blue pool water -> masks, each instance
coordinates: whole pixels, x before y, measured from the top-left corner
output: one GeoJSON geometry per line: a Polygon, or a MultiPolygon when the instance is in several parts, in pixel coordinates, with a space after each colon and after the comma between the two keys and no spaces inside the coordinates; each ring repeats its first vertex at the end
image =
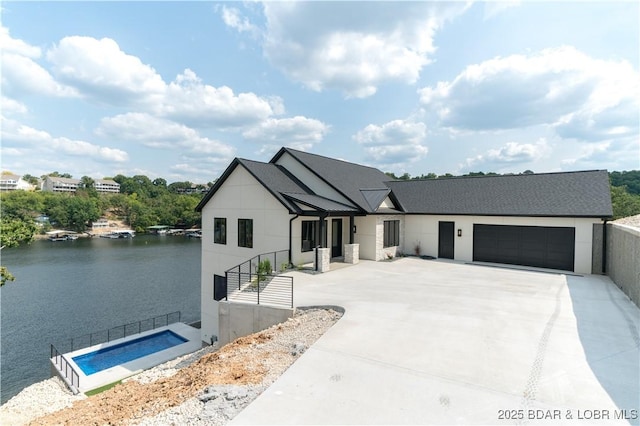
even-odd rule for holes
{"type": "Polygon", "coordinates": [[[179,345],[188,341],[188,340],[169,330],[136,339],[92,352],[71,358],[87,376],[115,366],[179,345]]]}

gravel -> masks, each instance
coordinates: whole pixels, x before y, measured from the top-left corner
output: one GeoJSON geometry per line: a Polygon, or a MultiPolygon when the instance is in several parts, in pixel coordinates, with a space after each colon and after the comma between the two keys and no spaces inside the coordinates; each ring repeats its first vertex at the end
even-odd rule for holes
{"type": "MultiPolygon", "coordinates": [[[[123,383],[136,382],[141,385],[137,396],[148,391],[148,387],[190,370],[197,372],[203,362],[209,363],[207,356],[215,355],[224,366],[244,358],[253,361],[260,359],[260,371],[253,378],[244,382],[230,380],[226,383],[222,383],[214,377],[196,393],[181,399],[180,403],[162,411],[144,410],[142,415],[135,414],[135,407],[128,407],[127,415],[106,419],[109,424],[121,424],[151,426],[162,425],[224,425],[264,391],[271,384],[327,330],[343,315],[331,309],[313,309],[297,310],[295,316],[287,321],[256,334],[239,339],[223,348],[213,345],[155,367],[127,379],[123,383]]],[[[59,378],[52,378],[29,387],[0,407],[0,416],[3,425],[46,424],[82,424],[94,414],[99,417],[94,405],[83,403],[96,400],[124,385],[119,385],[111,390],[87,399],[83,394],[72,395],[59,378]],[[71,406],[75,402],[79,402],[73,408],[57,412],[71,406]]],[[[150,397],[162,397],[167,395],[153,395],[150,397]]],[[[173,392],[177,389],[168,389],[167,393],[173,392]]],[[[103,416],[99,424],[105,423],[103,416]]]]}

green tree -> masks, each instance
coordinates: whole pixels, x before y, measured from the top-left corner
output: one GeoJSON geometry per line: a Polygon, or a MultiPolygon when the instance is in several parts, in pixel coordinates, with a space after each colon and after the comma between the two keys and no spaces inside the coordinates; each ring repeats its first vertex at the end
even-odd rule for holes
{"type": "Polygon", "coordinates": [[[624,217],[632,216],[640,214],[640,195],[629,194],[625,186],[621,187],[611,186],[611,195],[614,219],[618,219],[624,217]]]}
{"type": "Polygon", "coordinates": [[[625,171],[619,172],[615,171],[610,173],[610,180],[612,185],[620,187],[622,186],[626,186],[627,192],[636,195],[640,195],[640,170],[633,170],[629,171],[625,171]]]}
{"type": "MultiPolygon", "coordinates": [[[[33,240],[36,229],[36,227],[33,221],[29,222],[23,220],[7,218],[3,215],[0,219],[0,250],[10,247],[15,247],[24,243],[29,243],[33,240]]],[[[0,286],[3,286],[6,282],[15,280],[15,278],[8,270],[5,266],[0,266],[0,286]]]]}
{"type": "Polygon", "coordinates": [[[22,179],[29,183],[29,184],[37,186],[39,182],[37,177],[33,176],[29,174],[26,174],[22,176],[22,179]]]}
{"type": "Polygon", "coordinates": [[[43,202],[44,196],[42,192],[20,191],[12,191],[0,193],[0,198],[2,214],[2,217],[5,217],[17,219],[25,221],[29,221],[42,212],[44,207],[43,202]]]}
{"type": "Polygon", "coordinates": [[[88,176],[83,176],[81,179],[80,186],[76,193],[78,195],[87,195],[94,198],[97,198],[99,194],[95,188],[95,180],[88,176]]]}

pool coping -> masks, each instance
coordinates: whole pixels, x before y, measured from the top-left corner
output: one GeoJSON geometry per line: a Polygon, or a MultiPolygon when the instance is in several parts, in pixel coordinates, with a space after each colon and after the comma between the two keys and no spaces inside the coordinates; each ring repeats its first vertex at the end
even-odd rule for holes
{"type": "MultiPolygon", "coordinates": [[[[153,367],[176,358],[199,350],[202,346],[200,335],[200,330],[183,323],[175,323],[104,343],[66,353],[62,355],[79,376],[78,391],[87,392],[112,383],[119,381],[153,367]],[[187,342],[154,353],[95,373],[87,376],[72,358],[74,357],[134,340],[165,331],[169,330],[186,339],[187,342]]],[[[51,361],[54,370],[61,374],[55,365],[53,357],[51,361]]]]}

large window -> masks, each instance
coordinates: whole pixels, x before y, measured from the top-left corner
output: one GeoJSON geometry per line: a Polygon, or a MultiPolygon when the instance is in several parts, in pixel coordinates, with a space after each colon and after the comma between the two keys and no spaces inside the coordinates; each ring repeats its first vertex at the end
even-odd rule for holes
{"type": "Polygon", "coordinates": [[[253,248],[253,219],[238,219],[238,246],[242,247],[253,248]]]}
{"type": "Polygon", "coordinates": [[[214,218],[214,243],[221,244],[226,244],[227,240],[226,233],[226,218],[214,218]]]}
{"type": "Polygon", "coordinates": [[[383,247],[399,246],[399,236],[400,220],[391,220],[389,221],[384,221],[384,230],[383,247]]]}
{"type": "Polygon", "coordinates": [[[319,221],[302,221],[302,243],[301,252],[307,252],[312,250],[316,247],[317,243],[318,229],[319,221]]]}

